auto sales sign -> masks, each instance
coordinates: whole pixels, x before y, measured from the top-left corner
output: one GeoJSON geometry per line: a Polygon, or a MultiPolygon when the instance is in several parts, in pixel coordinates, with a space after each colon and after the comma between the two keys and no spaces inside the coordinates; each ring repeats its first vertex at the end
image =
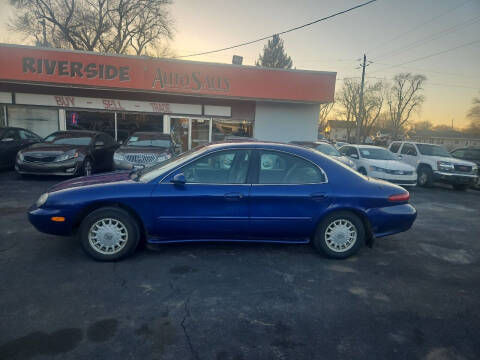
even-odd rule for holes
{"type": "Polygon", "coordinates": [[[333,101],[336,73],[271,69],[256,67],[242,66],[130,56],[114,56],[94,53],[40,48],[14,45],[0,45],[0,82],[31,83],[38,83],[65,86],[77,85],[86,87],[128,89],[152,92],[182,94],[228,98],[277,100],[320,103],[333,101]]]}

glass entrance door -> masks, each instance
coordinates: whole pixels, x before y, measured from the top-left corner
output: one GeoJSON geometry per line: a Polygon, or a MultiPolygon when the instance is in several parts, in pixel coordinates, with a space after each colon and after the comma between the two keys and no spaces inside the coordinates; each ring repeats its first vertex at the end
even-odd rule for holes
{"type": "Polygon", "coordinates": [[[211,124],[212,120],[208,118],[197,118],[175,117],[171,116],[170,119],[170,134],[179,152],[183,152],[207,143],[211,141],[212,126],[211,124]]]}
{"type": "Polygon", "coordinates": [[[211,119],[191,119],[190,144],[189,149],[193,148],[210,142],[211,134],[211,119]]]}

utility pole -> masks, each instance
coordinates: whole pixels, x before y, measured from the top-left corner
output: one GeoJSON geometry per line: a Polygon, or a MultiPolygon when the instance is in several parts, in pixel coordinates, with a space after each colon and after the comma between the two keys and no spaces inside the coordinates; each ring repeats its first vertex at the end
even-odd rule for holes
{"type": "Polygon", "coordinates": [[[45,19],[42,19],[41,22],[43,30],[43,42],[42,46],[45,47],[49,46],[48,45],[47,40],[46,28],[46,24],[45,19]]]}
{"type": "Polygon", "coordinates": [[[363,124],[363,119],[364,113],[363,115],[364,101],[363,97],[364,91],[365,72],[366,62],[366,57],[365,53],[363,57],[362,72],[361,85],[359,103],[359,108],[357,120],[356,133],[356,143],[360,145],[360,139],[361,127],[363,124]]]}

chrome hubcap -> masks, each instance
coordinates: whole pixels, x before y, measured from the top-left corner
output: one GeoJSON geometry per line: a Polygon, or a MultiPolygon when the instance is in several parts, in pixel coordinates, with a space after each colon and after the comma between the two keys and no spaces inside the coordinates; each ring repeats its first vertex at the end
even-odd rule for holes
{"type": "Polygon", "coordinates": [[[107,254],[109,255],[118,253],[124,248],[128,240],[128,233],[124,224],[118,220],[110,218],[107,218],[96,221],[91,227],[88,234],[89,242],[92,248],[96,251],[102,254],[107,254]]]}
{"type": "Polygon", "coordinates": [[[87,161],[84,166],[85,175],[89,176],[90,174],[91,176],[92,167],[90,162],[88,161],[87,161]]]}
{"type": "Polygon", "coordinates": [[[337,252],[344,252],[348,250],[353,247],[356,242],[357,238],[357,232],[356,228],[349,220],[343,219],[338,219],[330,223],[327,228],[325,232],[325,239],[327,247],[331,250],[337,252]]]}
{"type": "Polygon", "coordinates": [[[419,177],[420,183],[421,184],[425,184],[427,181],[427,174],[423,172],[422,172],[419,177]]]}

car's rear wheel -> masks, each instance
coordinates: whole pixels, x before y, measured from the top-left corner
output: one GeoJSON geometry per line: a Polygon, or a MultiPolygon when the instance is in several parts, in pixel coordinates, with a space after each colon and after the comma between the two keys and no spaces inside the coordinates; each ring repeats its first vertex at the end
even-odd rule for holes
{"type": "Polygon", "coordinates": [[[138,225],[134,218],[127,212],[123,209],[112,207],[104,207],[96,210],[89,214],[82,222],[80,228],[80,241],[85,252],[96,260],[105,261],[112,261],[119,260],[132,254],[135,250],[139,242],[140,234],[138,225]]]}
{"type": "Polygon", "coordinates": [[[319,224],[313,242],[314,247],[320,252],[330,258],[343,259],[355,254],[365,242],[365,228],[361,219],[356,215],[350,212],[344,211],[334,213],[328,216],[319,224]]]}

